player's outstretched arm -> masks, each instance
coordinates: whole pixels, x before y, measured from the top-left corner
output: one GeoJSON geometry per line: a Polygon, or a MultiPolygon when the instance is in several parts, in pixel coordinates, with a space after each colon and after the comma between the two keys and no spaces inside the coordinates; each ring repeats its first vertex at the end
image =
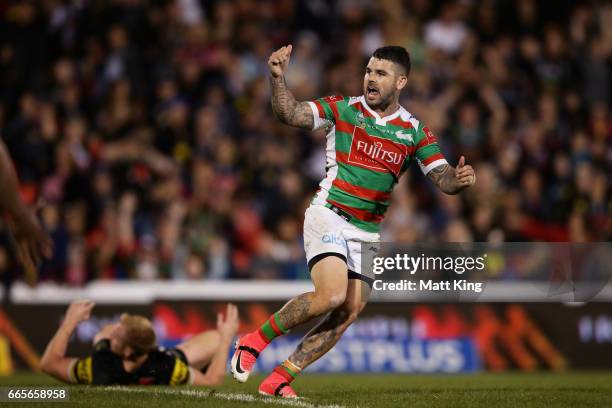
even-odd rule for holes
{"type": "Polygon", "coordinates": [[[52,253],[52,241],[48,234],[41,227],[33,211],[22,201],[18,188],[18,183],[10,157],[3,143],[0,140],[0,191],[3,191],[0,195],[0,216],[6,214],[10,216],[9,224],[15,244],[17,256],[30,279],[35,273],[37,266],[42,256],[50,257],[52,253]]]}
{"type": "Polygon", "coordinates": [[[268,64],[270,71],[271,97],[272,107],[274,113],[281,122],[292,126],[311,130],[314,124],[314,120],[312,111],[307,102],[300,102],[296,100],[292,93],[288,88],[284,76],[284,72],[289,62],[292,49],[292,44],[279,49],[272,54],[269,59],[268,64]]]}
{"type": "Polygon", "coordinates": [[[192,384],[196,385],[215,386],[222,384],[226,374],[227,358],[232,341],[237,332],[239,323],[238,310],[236,306],[232,304],[228,304],[226,310],[225,319],[222,314],[218,314],[217,321],[217,329],[220,335],[219,347],[217,349],[205,374],[203,374],[199,371],[195,370],[191,370],[193,377],[192,384]]]}
{"type": "Polygon", "coordinates": [[[472,166],[465,164],[465,157],[462,155],[456,168],[454,168],[447,164],[444,164],[434,168],[426,176],[442,191],[447,194],[456,194],[466,188],[475,184],[476,176],[472,166]]]}
{"type": "Polygon", "coordinates": [[[89,300],[78,300],[71,303],[68,309],[64,320],[54,336],[49,343],[40,362],[40,367],[42,371],[64,382],[72,382],[69,371],[71,366],[76,359],[74,358],[69,358],[65,356],[69,339],[79,323],[88,319],[95,304],[89,300]]]}

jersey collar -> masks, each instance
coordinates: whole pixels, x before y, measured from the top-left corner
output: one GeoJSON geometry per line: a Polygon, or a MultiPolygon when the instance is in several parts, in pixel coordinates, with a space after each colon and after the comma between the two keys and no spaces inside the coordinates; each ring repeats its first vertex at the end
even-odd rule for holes
{"type": "Polygon", "coordinates": [[[386,126],[387,122],[396,118],[401,115],[401,113],[406,110],[400,105],[396,111],[390,115],[382,117],[376,112],[370,108],[365,99],[364,95],[360,95],[360,101],[363,106],[375,119],[376,124],[386,126]]]}

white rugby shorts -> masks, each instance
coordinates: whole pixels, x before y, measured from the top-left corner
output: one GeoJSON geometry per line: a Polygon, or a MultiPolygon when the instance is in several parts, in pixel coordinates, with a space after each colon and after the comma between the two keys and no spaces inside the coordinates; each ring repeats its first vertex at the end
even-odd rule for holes
{"type": "Polygon", "coordinates": [[[365,231],[348,222],[329,208],[318,204],[311,204],[305,212],[304,231],[304,244],[309,270],[320,260],[328,256],[336,256],[342,259],[347,263],[349,278],[361,279],[371,284],[371,278],[366,275],[362,275],[362,255],[369,255],[369,259],[373,259],[379,248],[380,234],[365,231]],[[368,252],[362,254],[362,250],[368,252]]]}

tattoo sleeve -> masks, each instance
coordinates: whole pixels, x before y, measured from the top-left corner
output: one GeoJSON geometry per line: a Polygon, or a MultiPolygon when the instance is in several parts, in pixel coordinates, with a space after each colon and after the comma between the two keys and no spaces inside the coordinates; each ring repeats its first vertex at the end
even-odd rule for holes
{"type": "Polygon", "coordinates": [[[460,185],[455,175],[455,169],[447,164],[443,164],[431,170],[426,176],[442,191],[447,194],[453,195],[458,193],[466,187],[461,185],[460,185]]]}
{"type": "Polygon", "coordinates": [[[303,369],[317,360],[333,347],[338,341],[350,323],[349,314],[345,311],[341,309],[336,309],[309,332],[299,344],[294,352],[288,359],[299,367],[303,369]]]}
{"type": "Polygon", "coordinates": [[[273,111],[279,120],[283,123],[292,126],[310,130],[314,125],[314,120],[312,111],[307,102],[298,102],[288,88],[283,76],[276,78],[270,76],[271,92],[271,102],[273,111]]]}
{"type": "Polygon", "coordinates": [[[287,303],[279,312],[279,318],[283,326],[287,329],[289,329],[303,323],[316,316],[312,314],[311,307],[312,302],[311,300],[312,294],[311,292],[305,293],[296,297],[287,303]]]}

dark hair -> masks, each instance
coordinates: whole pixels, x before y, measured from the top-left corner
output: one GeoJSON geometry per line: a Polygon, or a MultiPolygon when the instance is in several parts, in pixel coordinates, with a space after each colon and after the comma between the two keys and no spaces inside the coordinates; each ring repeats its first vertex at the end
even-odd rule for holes
{"type": "Polygon", "coordinates": [[[391,61],[399,65],[404,68],[406,75],[408,75],[410,71],[411,65],[410,58],[409,54],[405,48],[400,46],[384,46],[376,49],[372,55],[372,57],[391,61]]]}

